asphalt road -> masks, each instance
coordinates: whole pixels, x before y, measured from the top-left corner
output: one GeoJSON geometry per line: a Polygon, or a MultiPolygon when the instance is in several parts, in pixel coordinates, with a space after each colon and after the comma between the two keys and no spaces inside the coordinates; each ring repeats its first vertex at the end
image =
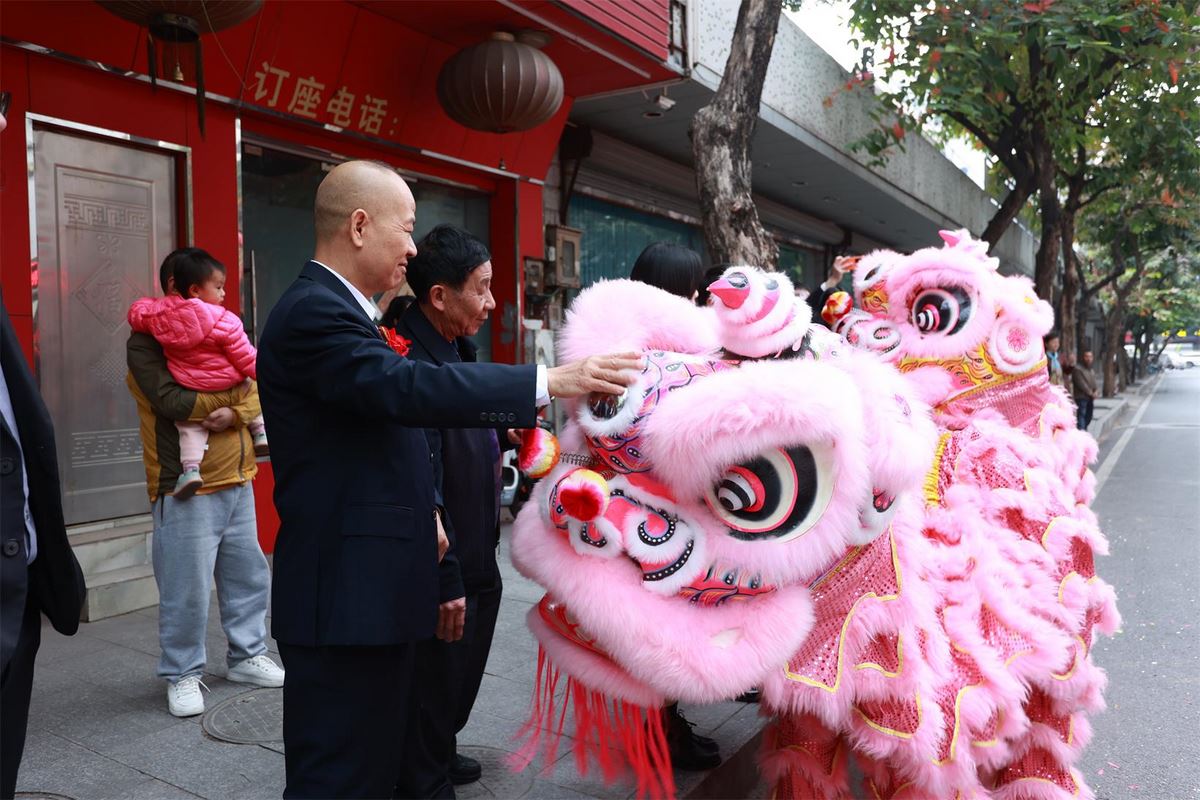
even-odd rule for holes
{"type": "Polygon", "coordinates": [[[1108,710],[1094,718],[1094,738],[1079,767],[1100,800],[1132,798],[1200,798],[1200,502],[1200,369],[1168,371],[1145,406],[1136,409],[1106,440],[1095,469],[1102,483],[1093,507],[1110,542],[1110,557],[1098,559],[1097,571],[1116,588],[1123,626],[1112,639],[1100,639],[1092,652],[1109,675],[1108,710]]]}

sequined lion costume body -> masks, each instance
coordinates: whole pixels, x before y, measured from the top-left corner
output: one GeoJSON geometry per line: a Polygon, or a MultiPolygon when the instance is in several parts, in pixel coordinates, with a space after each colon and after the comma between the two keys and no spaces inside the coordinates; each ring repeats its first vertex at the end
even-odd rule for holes
{"type": "MultiPolygon", "coordinates": [[[[720,297],[718,309],[702,309],[649,287],[622,280],[597,284],[576,299],[558,347],[566,359],[628,349],[645,352],[646,369],[624,397],[575,403],[560,439],[562,459],[540,484],[514,525],[513,558],[519,570],[548,590],[527,618],[540,646],[537,687],[522,761],[556,745],[571,711],[573,746],[581,769],[593,755],[610,779],[623,761],[632,766],[641,795],[671,796],[674,789],[658,710],[668,698],[697,703],[725,700],[758,685],[774,722],[762,764],[779,798],[849,797],[847,757],[851,749],[878,797],[1054,797],[1059,787],[1040,775],[1008,773],[1035,741],[1082,791],[1082,782],[1068,767],[1089,734],[1082,713],[1099,705],[1099,672],[1079,664],[1072,632],[1081,629],[1074,581],[1058,581],[1054,555],[981,514],[981,495],[942,486],[945,508],[929,504],[930,464],[947,451],[916,384],[882,359],[851,347],[812,346],[805,303],[783,314],[774,307],[795,301],[784,277],[731,267],[720,297]],[[1062,746],[1050,737],[1064,707],[1069,730],[1062,746]],[[768,328],[751,337],[734,331],[739,320],[768,328]],[[796,333],[789,347],[777,341],[783,327],[796,333]]],[[[985,423],[1007,431],[998,417],[985,423]]]]}

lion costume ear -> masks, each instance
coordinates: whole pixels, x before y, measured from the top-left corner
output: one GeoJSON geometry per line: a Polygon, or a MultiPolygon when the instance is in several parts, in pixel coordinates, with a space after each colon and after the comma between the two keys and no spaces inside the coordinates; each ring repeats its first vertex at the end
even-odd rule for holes
{"type": "Polygon", "coordinates": [[[953,247],[957,245],[962,237],[959,231],[940,230],[939,235],[946,244],[948,246],[953,247]]]}

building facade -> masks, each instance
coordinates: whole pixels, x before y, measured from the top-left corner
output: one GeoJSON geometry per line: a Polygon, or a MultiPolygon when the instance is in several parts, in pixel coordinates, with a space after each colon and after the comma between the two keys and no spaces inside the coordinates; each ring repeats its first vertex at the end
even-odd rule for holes
{"type": "MultiPolygon", "coordinates": [[[[381,159],[407,178],[417,199],[417,235],[444,221],[460,225],[486,241],[492,249],[497,310],[479,341],[483,355],[496,361],[553,360],[553,330],[577,288],[604,277],[625,276],[642,246],[666,238],[704,251],[687,130],[692,115],[719,85],[738,8],[731,0],[268,0],[245,22],[201,36],[202,67],[193,46],[156,41],[152,71],[147,27],[118,17],[96,2],[7,0],[0,24],[0,88],[12,92],[8,129],[0,137],[0,284],[6,306],[55,420],[68,523],[90,585],[89,619],[156,602],[148,556],[149,528],[135,410],[124,384],[125,311],[133,298],[156,292],[158,264],[176,246],[200,245],[228,266],[227,301],[256,339],[274,303],[312,252],[311,208],[316,186],[330,166],[349,158],[381,159]],[[497,32],[536,31],[562,76],[566,98],[552,118],[528,131],[500,134],[469,129],[450,119],[437,98],[438,75],[448,58],[497,32]],[[204,77],[203,132],[196,88],[204,77]]],[[[780,242],[782,267],[801,285],[816,285],[835,256],[884,246],[911,248],[931,243],[940,227],[983,229],[991,202],[933,147],[916,138],[883,169],[870,169],[847,146],[870,121],[860,98],[827,106],[821,101],[846,80],[845,72],[789,21],[783,19],[765,89],[755,148],[755,188],[761,217],[780,242]]],[[[269,459],[255,484],[261,543],[270,552],[278,526],[269,459]]],[[[1034,250],[1027,234],[1015,228],[998,247],[1007,271],[1028,271],[1034,250]]]]}

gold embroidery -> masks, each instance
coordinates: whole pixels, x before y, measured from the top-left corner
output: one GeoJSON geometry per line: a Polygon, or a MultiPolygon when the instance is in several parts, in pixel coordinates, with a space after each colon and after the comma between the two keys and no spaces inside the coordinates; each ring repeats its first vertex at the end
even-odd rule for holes
{"type": "Polygon", "coordinates": [[[945,450],[950,438],[951,434],[947,432],[941,434],[936,448],[932,466],[925,478],[924,487],[925,498],[928,505],[938,505],[941,501],[940,493],[938,489],[941,465],[945,450]]]}
{"type": "MultiPolygon", "coordinates": [[[[810,677],[792,672],[785,663],[784,674],[787,679],[803,683],[833,693],[839,688],[843,670],[844,645],[847,631],[851,621],[860,603],[868,599],[875,598],[882,602],[898,600],[902,592],[902,577],[894,535],[890,524],[887,532],[890,546],[897,589],[894,594],[878,595],[874,592],[869,592],[857,598],[845,617],[838,639],[835,681],[832,686],[810,677]]],[[[847,562],[844,558],[842,563],[835,569],[839,569],[847,562]]],[[[814,588],[827,578],[823,578],[814,588]]]]}
{"type": "MultiPolygon", "coordinates": [[[[1026,781],[1046,783],[1058,787],[1057,783],[1049,779],[1038,777],[1024,777],[1012,781],[1009,785],[1026,781]]],[[[1068,774],[1075,788],[1071,795],[1073,797],[1078,796],[1080,792],[1080,784],[1074,769],[1068,768],[1068,774]]]]}
{"type": "Polygon", "coordinates": [[[899,677],[903,670],[903,643],[901,635],[897,633],[897,664],[895,672],[889,671],[881,665],[873,662],[862,662],[856,665],[855,670],[872,669],[877,670],[885,676],[891,678],[899,677]]]}
{"type": "MultiPolygon", "coordinates": [[[[863,721],[872,728],[882,733],[904,739],[911,739],[915,734],[915,732],[909,732],[899,731],[882,725],[869,718],[862,710],[859,706],[855,705],[853,708],[863,721]]],[[[917,728],[920,728],[922,721],[922,717],[920,696],[919,692],[915,692],[915,700],[917,711],[917,728]]]]}
{"type": "Polygon", "coordinates": [[[1078,667],[1081,659],[1081,654],[1086,654],[1086,646],[1081,637],[1077,635],[1074,637],[1079,643],[1080,647],[1075,650],[1071,668],[1066,673],[1062,674],[1051,673],[1051,677],[1057,680],[1064,681],[1070,679],[1073,675],[1078,667]]]}

